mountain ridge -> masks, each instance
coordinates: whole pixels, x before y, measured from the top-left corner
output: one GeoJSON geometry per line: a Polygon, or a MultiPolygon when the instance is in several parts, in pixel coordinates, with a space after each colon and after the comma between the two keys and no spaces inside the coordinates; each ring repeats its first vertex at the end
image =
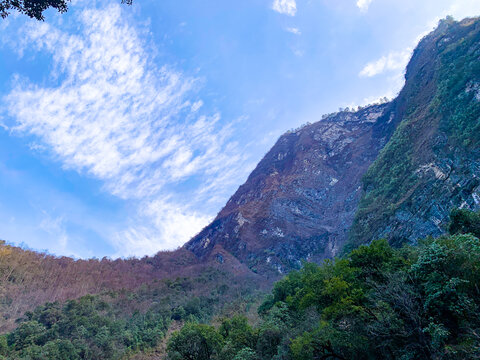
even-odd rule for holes
{"type": "Polygon", "coordinates": [[[332,115],[319,122],[305,126],[296,131],[287,133],[281,137],[253,171],[246,181],[230,199],[211,224],[186,244],[185,248],[202,258],[208,256],[217,244],[254,268],[258,260],[251,257],[252,251],[266,251],[261,261],[270,263],[281,273],[297,264],[299,259],[291,256],[294,247],[305,247],[299,251],[307,258],[313,258],[325,244],[330,246],[320,258],[336,256],[351,223],[352,214],[358,197],[357,192],[361,177],[388,139],[388,131],[378,131],[378,127],[392,128],[391,104],[379,104],[364,108],[357,113],[343,112],[332,115]],[[273,259],[276,253],[283,253],[283,257],[277,261],[273,259]],[[350,212],[344,213],[344,208],[349,208],[350,212]],[[332,216],[326,216],[330,210],[332,216]],[[286,238],[293,242],[288,243],[286,238]]]}
{"type": "MultiPolygon", "coordinates": [[[[368,219],[372,210],[364,205],[370,189],[364,178],[372,175],[372,168],[379,162],[378,157],[386,157],[403,164],[402,156],[409,153],[409,141],[405,139],[403,153],[387,152],[395,146],[401,132],[414,119],[423,130],[412,129],[410,135],[419,157],[428,156],[429,146],[435,146],[434,142],[424,143],[436,135],[434,129],[427,129],[430,123],[425,112],[431,111],[430,104],[438,100],[439,75],[446,76],[441,67],[445,50],[470,36],[478,40],[479,18],[468,18],[458,22],[448,18],[441,21],[436,29],[422,39],[416,48],[406,69],[404,86],[396,98],[385,104],[372,105],[354,112],[344,111],[331,115],[320,121],[282,135],[212,222],[184,246],[200,258],[206,258],[219,249],[229,252],[254,271],[284,273],[293,268],[298,268],[302,260],[318,262],[339,254],[344,243],[354,247],[386,236],[393,242],[414,242],[418,238],[445,233],[445,229],[425,223],[409,227],[410,237],[402,233],[389,236],[391,228],[389,224],[397,219],[383,219],[383,208],[378,208],[378,227],[384,227],[376,232],[373,221],[363,220],[362,213],[368,219]],[[359,237],[357,229],[363,227],[365,235],[359,237]]],[[[480,202],[466,200],[466,196],[459,201],[453,200],[441,210],[442,215],[436,222],[448,222],[449,209],[462,205],[475,210],[480,202]]],[[[404,202],[413,195],[398,184],[398,196],[404,202]]],[[[457,56],[462,57],[479,43],[474,41],[457,56]]],[[[475,96],[479,83],[470,83],[471,98],[475,96]]],[[[408,168],[402,178],[397,174],[388,174],[402,179],[409,176],[408,172],[423,170],[408,168]]],[[[434,166],[431,171],[438,180],[439,168],[434,166]]],[[[385,197],[385,206],[393,206],[385,197]]],[[[440,108],[436,116],[444,116],[440,108]]],[[[473,160],[479,156],[471,153],[473,160]]],[[[428,172],[426,162],[423,169],[428,172]]],[[[478,169],[472,171],[480,175],[478,169]]]]}
{"type": "Polygon", "coordinates": [[[477,17],[457,22],[446,18],[429,38],[422,40],[414,53],[412,60],[425,64],[419,74],[424,79],[429,79],[426,87],[417,90],[422,100],[419,104],[407,104],[406,116],[387,145],[366,174],[363,183],[363,193],[350,236],[351,248],[385,236],[390,242],[399,243],[406,242],[415,243],[416,239],[428,236],[438,236],[446,232],[446,227],[451,208],[461,207],[473,210],[480,210],[480,162],[479,141],[480,99],[477,88],[480,81],[479,45],[480,39],[480,25],[477,17]],[[436,55],[422,58],[422,52],[436,55]]]}
{"type": "Polygon", "coordinates": [[[320,121],[285,134],[281,137],[218,214],[214,221],[178,250],[133,260],[79,260],[51,257],[0,244],[0,312],[3,331],[13,328],[17,317],[47,301],[63,301],[87,294],[137,289],[146,284],[198,275],[210,268],[218,272],[225,272],[228,279],[243,279],[260,288],[267,288],[283,274],[300,266],[303,260],[319,262],[340,254],[344,245],[354,247],[391,233],[390,243],[415,242],[415,238],[444,233],[450,208],[461,206],[475,210],[480,202],[477,180],[480,176],[480,156],[478,152],[480,101],[480,62],[477,57],[480,52],[480,20],[473,18],[457,22],[447,19],[442,21],[437,29],[423,39],[415,51],[407,68],[405,85],[397,98],[387,103],[368,106],[356,112],[345,111],[330,115],[320,121]],[[399,212],[414,206],[431,210],[428,201],[441,204],[439,224],[404,220],[399,212]],[[441,161],[431,163],[431,152],[414,152],[415,166],[402,167],[400,176],[394,172],[395,164],[403,165],[404,155],[412,149],[429,148],[434,147],[436,160],[442,159],[467,165],[452,173],[445,172],[441,161]],[[372,192],[377,185],[384,185],[381,179],[405,179],[390,186],[394,194],[372,192]],[[415,183],[404,191],[402,187],[419,168],[427,174],[426,181],[415,183]],[[437,123],[437,127],[429,127],[429,110],[444,115],[437,123]],[[384,211],[400,200],[402,206],[383,218],[384,211]],[[448,187],[437,186],[445,179],[456,178],[448,187]],[[403,136],[405,129],[410,129],[417,141],[403,136]],[[397,236],[389,224],[396,224],[402,236],[397,236]],[[366,199],[377,206],[373,210],[364,204],[366,199]],[[455,65],[449,72],[442,67],[451,63],[455,65]],[[466,113],[452,102],[457,103],[470,112],[466,113]],[[414,192],[423,187],[429,191],[422,193],[414,192]],[[358,226],[368,232],[356,233],[358,226]],[[386,157],[392,161],[377,164],[386,157]],[[449,93],[455,93],[453,100],[449,100],[449,93]],[[416,236],[408,239],[407,231],[416,236]]]}

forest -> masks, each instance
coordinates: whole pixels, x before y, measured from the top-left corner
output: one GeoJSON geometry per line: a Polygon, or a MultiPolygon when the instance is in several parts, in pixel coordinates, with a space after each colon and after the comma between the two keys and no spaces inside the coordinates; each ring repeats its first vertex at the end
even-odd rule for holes
{"type": "Polygon", "coordinates": [[[451,214],[449,234],[438,238],[426,238],[414,246],[391,247],[386,240],[376,240],[334,260],[327,260],[322,264],[304,263],[301,269],[290,273],[275,284],[271,292],[258,302],[260,294],[239,286],[234,295],[230,295],[231,279],[213,269],[195,277],[186,277],[141,287],[138,291],[112,291],[63,302],[48,303],[24,314],[15,330],[0,337],[0,357],[7,359],[129,359],[142,352],[142,359],[166,340],[167,360],[247,360],[287,359],[298,360],[331,359],[460,359],[480,357],[480,321],[477,315],[480,310],[480,214],[467,210],[454,209],[451,214]],[[172,323],[181,328],[164,339],[172,323]],[[208,288],[196,296],[190,296],[196,288],[208,288]],[[252,317],[251,310],[259,303],[257,314],[252,317]],[[147,304],[142,311],[137,304],[147,304]]]}
{"type": "Polygon", "coordinates": [[[219,328],[190,322],[170,339],[168,346],[168,359],[202,360],[213,359],[255,360],[280,359],[308,360],[325,359],[455,359],[476,358],[480,357],[480,322],[478,315],[480,308],[480,213],[456,209],[451,212],[450,234],[437,238],[426,238],[417,245],[393,248],[384,240],[378,240],[352,251],[344,257],[326,261],[321,265],[306,262],[301,270],[292,272],[276,284],[259,308],[260,323],[254,327],[249,326],[245,318],[240,316],[224,320],[219,328]]]}

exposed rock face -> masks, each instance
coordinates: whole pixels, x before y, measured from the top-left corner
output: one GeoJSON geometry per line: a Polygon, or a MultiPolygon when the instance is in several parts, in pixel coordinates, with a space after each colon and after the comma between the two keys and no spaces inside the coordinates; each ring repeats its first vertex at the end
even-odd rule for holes
{"type": "Polygon", "coordinates": [[[184,246],[200,257],[208,256],[218,244],[255,270],[266,266],[282,272],[299,265],[301,259],[317,260],[336,255],[344,242],[354,217],[360,195],[361,178],[387,141],[394,128],[392,103],[372,106],[356,112],[343,112],[332,115],[316,123],[283,135],[251,174],[246,183],[239,188],[213,222],[184,246]]]}
{"type": "Polygon", "coordinates": [[[414,242],[420,237],[443,234],[451,207],[460,206],[475,209],[480,208],[480,60],[480,19],[468,19],[458,23],[447,18],[437,29],[422,40],[415,51],[406,71],[406,84],[396,99],[389,103],[367,107],[357,112],[341,112],[282,136],[209,226],[184,246],[201,258],[213,258],[224,251],[231,254],[254,270],[274,269],[278,274],[299,266],[302,259],[317,261],[337,255],[348,239],[349,246],[356,246],[384,236],[394,242],[398,240],[414,242]]]}
{"type": "Polygon", "coordinates": [[[352,247],[368,242],[376,238],[386,238],[394,243],[414,242],[427,236],[439,236],[447,230],[450,212],[453,207],[459,207],[480,210],[480,105],[479,97],[480,71],[480,20],[476,18],[455,22],[444,19],[438,29],[422,40],[416,50],[409,66],[420,69],[412,79],[407,78],[406,90],[410,86],[410,96],[400,95],[408,99],[405,103],[406,115],[385,148],[366,174],[363,194],[350,237],[352,247]],[[427,83],[420,82],[429,79],[427,83]]]}

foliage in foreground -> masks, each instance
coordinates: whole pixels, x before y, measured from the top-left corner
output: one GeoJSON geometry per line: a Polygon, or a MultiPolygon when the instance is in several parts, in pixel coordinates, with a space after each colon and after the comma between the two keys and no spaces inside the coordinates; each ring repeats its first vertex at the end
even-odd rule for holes
{"type": "MultiPolygon", "coordinates": [[[[9,15],[12,10],[14,10],[31,18],[38,20],[44,20],[44,13],[47,9],[51,8],[56,10],[60,13],[64,13],[68,10],[68,6],[67,2],[70,0],[0,0],[0,17],[5,18],[9,15]]],[[[122,3],[127,3],[125,4],[131,5],[133,0],[122,0],[122,3]]]]}
{"type": "Polygon", "coordinates": [[[172,321],[185,322],[206,322],[215,314],[228,310],[230,306],[247,305],[255,298],[250,290],[229,275],[212,268],[206,268],[197,276],[155,281],[143,285],[134,291],[111,291],[98,295],[88,295],[75,300],[50,303],[37,307],[34,311],[25,313],[24,317],[19,319],[17,328],[8,334],[0,335],[0,359],[51,360],[104,360],[126,359],[140,352],[148,352],[160,345],[172,321]],[[239,297],[242,304],[237,304],[239,297]]]}
{"type": "Polygon", "coordinates": [[[143,314],[136,312],[130,316],[124,318],[115,313],[114,308],[106,302],[97,297],[89,295],[77,300],[68,301],[63,305],[56,303],[50,303],[38,308],[33,312],[27,313],[25,321],[20,324],[17,329],[3,338],[3,346],[1,350],[8,358],[31,359],[56,359],[60,360],[89,359],[106,359],[117,358],[129,352],[145,349],[156,345],[166,331],[170,321],[169,313],[149,311],[143,314]]]}
{"type": "Polygon", "coordinates": [[[168,347],[168,359],[173,360],[203,360],[214,359],[255,360],[286,359],[303,360],[328,359],[480,359],[480,240],[470,233],[479,227],[478,215],[467,211],[453,211],[451,228],[453,234],[436,239],[428,238],[415,247],[393,248],[383,239],[354,250],[346,258],[327,261],[322,265],[307,264],[299,271],[290,273],[287,277],[276,283],[272,292],[258,310],[264,321],[256,328],[249,326],[244,318],[238,316],[224,321],[218,330],[211,326],[189,323],[171,338],[168,347]]]}
{"type": "Polygon", "coordinates": [[[259,309],[262,322],[253,328],[243,316],[237,315],[223,320],[218,328],[203,324],[228,303],[247,302],[248,292],[229,291],[227,283],[234,287],[232,280],[215,270],[205,271],[196,278],[181,278],[156,282],[141,287],[134,292],[122,291],[84,297],[62,303],[48,303],[25,315],[13,332],[0,336],[0,358],[33,360],[40,359],[127,359],[130,355],[156,347],[166,332],[172,319],[187,323],[182,330],[173,334],[167,346],[169,360],[246,360],[383,359],[457,359],[480,358],[480,241],[477,236],[480,228],[480,214],[464,210],[454,210],[451,216],[450,235],[436,239],[428,238],[415,247],[393,248],[383,239],[354,250],[344,258],[326,262],[322,265],[308,264],[279,281],[259,309]]]}

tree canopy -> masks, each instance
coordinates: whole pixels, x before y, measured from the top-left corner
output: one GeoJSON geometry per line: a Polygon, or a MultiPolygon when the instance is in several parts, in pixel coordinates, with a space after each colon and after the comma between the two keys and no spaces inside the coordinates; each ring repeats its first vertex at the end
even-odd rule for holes
{"type": "MultiPolygon", "coordinates": [[[[2,18],[6,18],[12,10],[15,10],[22,14],[29,16],[31,18],[42,21],[44,20],[44,11],[50,8],[56,9],[59,13],[64,13],[68,10],[68,6],[67,2],[71,0],[0,0],[0,15],[2,18]]],[[[122,0],[122,4],[123,3],[130,5],[132,4],[133,0],[122,0]]]]}
{"type": "MultiPolygon", "coordinates": [[[[209,326],[210,337],[204,336],[204,344],[212,340],[210,356],[202,359],[221,360],[227,359],[272,360],[308,360],[331,359],[343,360],[390,359],[474,359],[480,358],[480,247],[480,241],[476,235],[480,225],[480,215],[467,210],[454,210],[451,216],[450,235],[422,240],[418,245],[393,248],[384,240],[378,240],[354,250],[342,258],[326,261],[321,265],[306,263],[301,270],[290,273],[276,284],[259,309],[262,322],[256,327],[250,327],[244,318],[235,317],[224,321],[217,331],[209,326]]],[[[188,360],[192,358],[177,350],[186,347],[200,348],[189,339],[201,339],[204,329],[201,325],[188,325],[174,336],[168,350],[170,360],[188,360]]]]}

